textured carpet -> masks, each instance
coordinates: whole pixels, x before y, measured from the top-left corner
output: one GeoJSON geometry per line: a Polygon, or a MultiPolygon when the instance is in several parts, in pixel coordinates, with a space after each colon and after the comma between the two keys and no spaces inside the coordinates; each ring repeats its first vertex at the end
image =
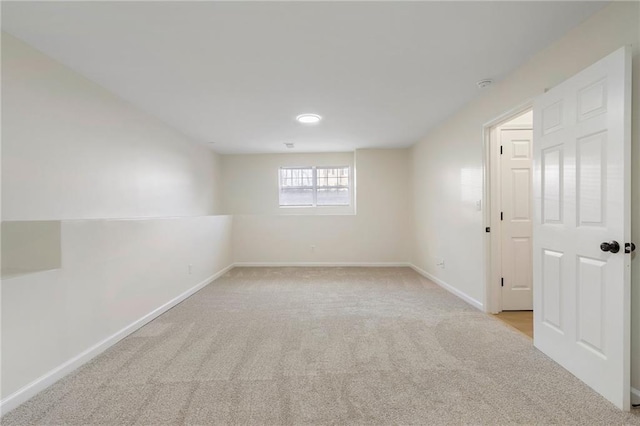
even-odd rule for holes
{"type": "Polygon", "coordinates": [[[492,317],[481,313],[407,268],[237,268],[122,341],[85,366],[6,415],[1,424],[214,424],[231,423],[254,424],[559,424],[640,424],[640,415],[621,412],[534,348],[530,339],[492,317]]]}

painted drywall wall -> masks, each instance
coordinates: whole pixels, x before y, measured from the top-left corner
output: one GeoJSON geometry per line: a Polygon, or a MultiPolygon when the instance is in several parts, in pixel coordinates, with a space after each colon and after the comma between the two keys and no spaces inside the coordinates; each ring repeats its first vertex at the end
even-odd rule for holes
{"type": "Polygon", "coordinates": [[[3,280],[2,287],[2,397],[6,398],[24,386],[46,374],[195,286],[208,281],[218,272],[230,265],[231,216],[202,216],[201,217],[118,220],[61,221],[63,266],[59,269],[23,275],[3,280]]]}
{"type": "Polygon", "coordinates": [[[11,409],[64,372],[116,340],[154,312],[207,281],[231,264],[231,216],[213,216],[221,211],[221,157],[114,96],[102,88],[9,35],[2,34],[2,228],[11,232],[3,241],[3,258],[26,270],[1,280],[2,351],[2,410],[11,409]],[[33,273],[33,262],[24,258],[36,223],[53,224],[39,263],[53,264],[52,270],[33,273]]]}
{"type": "Polygon", "coordinates": [[[358,150],[355,154],[357,214],[319,214],[319,210],[293,215],[286,209],[278,209],[278,191],[277,170],[281,165],[296,164],[337,164],[336,161],[354,161],[353,154],[345,153],[330,154],[270,155],[223,155],[223,172],[228,213],[234,214],[233,243],[234,261],[242,263],[404,263],[409,259],[410,205],[410,181],[408,149],[394,150],[358,150]]]}
{"type": "MultiPolygon", "coordinates": [[[[640,242],[640,140],[640,127],[637,120],[640,107],[640,4],[636,2],[614,2],[568,33],[556,42],[531,58],[528,62],[450,118],[412,148],[414,215],[415,224],[413,258],[415,264],[474,299],[482,301],[485,270],[482,255],[485,235],[482,212],[474,209],[474,201],[482,198],[482,160],[483,152],[482,129],[483,125],[559,83],[624,45],[633,45],[633,96],[632,165],[632,239],[640,242]],[[436,268],[434,260],[437,256],[445,259],[445,269],[436,268]]],[[[632,262],[632,385],[640,390],[640,257],[636,254],[632,262]]]]}
{"type": "Polygon", "coordinates": [[[4,32],[2,44],[2,220],[38,220],[210,215],[220,213],[219,157],[207,147],[197,143],[129,104],[97,85],[4,32]]]}
{"type": "Polygon", "coordinates": [[[313,154],[301,153],[245,155],[222,155],[223,193],[223,203],[225,212],[236,214],[297,215],[334,214],[351,214],[355,212],[354,203],[350,206],[332,207],[327,206],[318,208],[304,207],[295,207],[279,208],[279,194],[278,175],[280,167],[333,166],[350,166],[352,173],[354,169],[354,155],[351,151],[340,153],[317,153],[313,154]]]}

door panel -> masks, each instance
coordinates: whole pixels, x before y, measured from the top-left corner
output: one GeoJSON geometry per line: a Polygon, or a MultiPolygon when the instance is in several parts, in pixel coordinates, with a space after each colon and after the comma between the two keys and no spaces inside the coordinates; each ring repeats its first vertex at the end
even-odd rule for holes
{"type": "Polygon", "coordinates": [[[512,248],[514,255],[514,281],[512,287],[513,290],[531,290],[532,278],[532,263],[531,240],[529,237],[514,237],[512,240],[512,248]]]}
{"type": "Polygon", "coordinates": [[[604,193],[606,181],[606,140],[607,132],[605,131],[579,139],[577,144],[576,151],[578,211],[577,210],[579,226],[606,226],[604,219],[604,207],[603,202],[606,198],[604,193]]]}
{"type": "Polygon", "coordinates": [[[548,326],[553,330],[562,334],[563,327],[562,302],[562,274],[563,266],[562,262],[563,254],[552,250],[543,250],[542,267],[543,272],[541,285],[539,286],[542,297],[540,306],[536,306],[534,310],[534,316],[538,315],[544,324],[548,326]]]}
{"type": "Polygon", "coordinates": [[[607,263],[597,259],[592,259],[587,257],[579,256],[578,261],[577,294],[578,292],[577,316],[578,320],[577,327],[577,339],[578,343],[584,345],[606,359],[604,344],[604,317],[604,308],[603,301],[606,299],[604,277],[607,263]]]}
{"type": "Polygon", "coordinates": [[[534,104],[534,208],[533,233],[534,345],[623,410],[630,408],[630,255],[624,253],[624,243],[630,239],[630,50],[622,48],[537,98],[534,104]],[[617,253],[601,251],[600,243],[616,240],[623,248],[617,253]]]}
{"type": "Polygon", "coordinates": [[[530,189],[531,185],[531,174],[529,168],[518,168],[510,170],[512,174],[511,179],[513,183],[511,198],[512,202],[512,211],[513,215],[512,220],[523,221],[531,221],[531,209],[530,202],[532,194],[530,189]]]}
{"type": "Polygon", "coordinates": [[[562,211],[563,185],[562,180],[563,164],[562,147],[556,146],[542,150],[541,160],[542,170],[542,205],[543,219],[543,223],[562,223],[562,211]]]}
{"type": "Polygon", "coordinates": [[[563,118],[562,120],[563,112],[563,105],[562,100],[557,100],[557,101],[547,106],[542,109],[542,130],[543,134],[547,135],[562,128],[563,118]]]}
{"type": "Polygon", "coordinates": [[[581,121],[592,118],[597,115],[602,114],[607,112],[607,105],[606,101],[607,97],[606,84],[606,78],[605,78],[583,88],[578,91],[578,120],[581,121]]]}

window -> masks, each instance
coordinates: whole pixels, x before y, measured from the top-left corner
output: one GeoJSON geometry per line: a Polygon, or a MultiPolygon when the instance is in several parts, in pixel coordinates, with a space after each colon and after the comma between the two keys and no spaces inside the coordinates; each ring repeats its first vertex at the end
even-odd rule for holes
{"type": "Polygon", "coordinates": [[[350,186],[350,166],[324,167],[280,167],[279,182],[280,191],[279,196],[279,203],[281,207],[286,206],[310,207],[319,206],[349,206],[351,201],[350,186]]]}

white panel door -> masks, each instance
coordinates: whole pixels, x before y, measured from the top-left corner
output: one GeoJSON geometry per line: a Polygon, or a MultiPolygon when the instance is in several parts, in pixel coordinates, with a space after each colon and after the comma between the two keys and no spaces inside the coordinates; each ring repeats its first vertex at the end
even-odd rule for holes
{"type": "Polygon", "coordinates": [[[630,166],[631,72],[630,49],[622,48],[537,98],[534,107],[534,345],[620,408],[630,410],[630,254],[625,254],[625,245],[630,239],[630,166]],[[603,244],[614,241],[620,245],[618,252],[603,244]]]}
{"type": "Polygon", "coordinates": [[[501,128],[499,138],[502,147],[501,164],[501,208],[502,292],[501,310],[533,310],[532,282],[533,278],[532,263],[532,174],[532,129],[515,129],[501,128]]]}

